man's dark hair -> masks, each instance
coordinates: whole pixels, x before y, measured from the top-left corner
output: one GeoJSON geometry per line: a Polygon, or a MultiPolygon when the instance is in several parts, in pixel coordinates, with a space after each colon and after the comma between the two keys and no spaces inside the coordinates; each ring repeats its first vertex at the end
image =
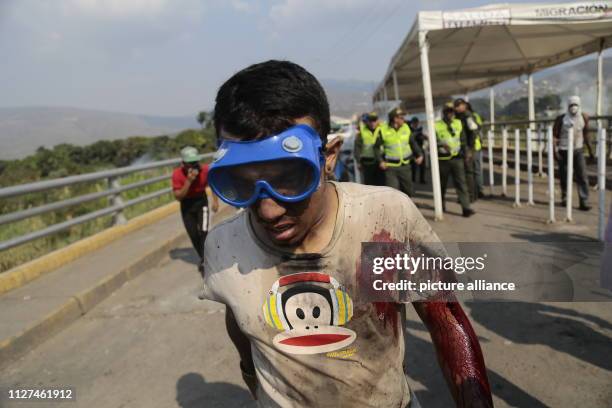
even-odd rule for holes
{"type": "Polygon", "coordinates": [[[308,116],[314,121],[315,127],[325,145],[327,136],[330,131],[330,114],[328,100],[322,87],[314,76],[297,64],[287,61],[272,60],[250,66],[235,74],[222,85],[217,93],[214,114],[214,122],[218,138],[222,129],[231,134],[242,137],[247,140],[280,132],[292,126],[295,119],[308,116]]]}

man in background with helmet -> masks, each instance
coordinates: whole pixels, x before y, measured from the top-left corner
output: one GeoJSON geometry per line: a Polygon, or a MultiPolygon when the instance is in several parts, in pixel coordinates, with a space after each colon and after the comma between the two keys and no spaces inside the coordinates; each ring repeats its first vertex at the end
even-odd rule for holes
{"type": "Polygon", "coordinates": [[[412,179],[411,162],[414,161],[418,164],[421,164],[423,160],[423,154],[414,137],[411,137],[412,133],[404,118],[405,112],[398,108],[394,108],[388,115],[388,123],[381,125],[375,132],[376,140],[376,144],[374,149],[380,169],[384,172],[385,185],[399,190],[412,198],[414,193],[412,179]],[[383,152],[381,155],[381,148],[383,152]]]}
{"type": "MultiPolygon", "coordinates": [[[[208,231],[209,217],[207,193],[207,182],[208,164],[203,165],[199,163],[200,157],[196,148],[191,146],[186,146],[181,151],[181,166],[173,170],[172,178],[172,187],[175,198],[180,202],[181,214],[184,225],[193,246],[199,257],[199,269],[202,273],[202,263],[204,248],[204,244],[208,231]]],[[[212,209],[215,213],[218,209],[218,198],[212,193],[212,209]]]]}
{"type": "Polygon", "coordinates": [[[355,139],[354,150],[354,156],[362,176],[362,183],[368,185],[384,185],[383,176],[376,160],[375,150],[376,138],[375,133],[379,125],[379,120],[376,111],[363,115],[359,124],[359,129],[355,139]]]}

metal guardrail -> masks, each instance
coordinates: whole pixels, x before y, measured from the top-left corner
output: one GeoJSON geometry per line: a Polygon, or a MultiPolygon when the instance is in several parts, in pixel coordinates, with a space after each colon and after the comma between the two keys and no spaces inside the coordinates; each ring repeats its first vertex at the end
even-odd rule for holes
{"type": "MultiPolygon", "coordinates": [[[[544,119],[526,120],[518,120],[495,122],[494,123],[488,122],[483,123],[483,127],[491,128],[491,126],[498,127],[496,126],[514,128],[524,125],[524,126],[534,123],[532,124],[546,125],[554,122],[556,118],[542,118],[544,119]]],[[[589,122],[594,121],[608,121],[608,127],[612,127],[612,116],[608,115],[604,115],[602,116],[589,116],[589,122]]]]}
{"type": "MultiPolygon", "coordinates": [[[[123,214],[123,209],[161,196],[172,192],[170,187],[162,189],[124,202],[119,194],[124,192],[165,180],[170,179],[171,173],[124,185],[120,185],[119,180],[123,176],[148,170],[178,165],[182,161],[179,159],[171,159],[150,163],[49,180],[8,187],[0,189],[0,199],[4,199],[63,187],[106,179],[109,188],[103,191],[78,196],[11,213],[0,215],[0,226],[10,223],[89,202],[105,197],[109,197],[110,206],[70,219],[24,235],[0,242],[0,252],[43,237],[49,236],[68,229],[74,226],[108,215],[113,215],[113,225],[124,224],[126,220],[123,214]]],[[[208,153],[200,156],[201,159],[212,158],[213,153],[208,153]]]]}
{"type": "MultiPolygon", "coordinates": [[[[521,153],[523,149],[520,141],[525,140],[527,166],[527,187],[528,195],[525,205],[535,206],[533,195],[533,154],[537,152],[538,160],[538,174],[544,177],[543,166],[543,152],[547,150],[548,184],[548,198],[549,216],[547,222],[552,223],[556,222],[555,211],[555,195],[554,176],[555,166],[553,132],[553,125],[555,118],[550,119],[525,120],[485,123],[484,126],[488,128],[485,146],[488,152],[489,182],[490,193],[493,197],[495,191],[493,150],[497,139],[496,134],[501,135],[502,161],[501,165],[502,175],[502,196],[508,196],[507,180],[509,140],[509,131],[514,130],[513,148],[514,152],[515,176],[514,208],[521,207],[521,153]],[[533,142],[538,142],[534,151],[533,142]],[[524,139],[520,138],[524,133],[524,139]]],[[[603,241],[605,229],[606,191],[606,163],[608,158],[606,153],[607,147],[611,141],[606,135],[612,135],[612,116],[595,116],[589,118],[589,122],[596,122],[597,126],[591,128],[596,131],[597,163],[598,217],[598,238],[603,241]],[[607,126],[603,125],[606,120],[607,126]]],[[[565,221],[572,222],[573,202],[573,186],[574,130],[569,129],[566,177],[565,184],[567,188],[566,212],[565,221]]]]}

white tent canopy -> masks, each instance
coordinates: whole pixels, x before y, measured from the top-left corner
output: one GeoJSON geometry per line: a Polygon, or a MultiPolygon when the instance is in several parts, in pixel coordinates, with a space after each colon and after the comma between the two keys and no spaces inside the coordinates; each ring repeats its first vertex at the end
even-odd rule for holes
{"type": "Polygon", "coordinates": [[[377,100],[383,100],[384,86],[390,99],[399,98],[407,108],[416,109],[424,107],[424,98],[420,57],[419,32],[427,32],[430,71],[433,98],[437,100],[485,88],[523,74],[527,74],[589,54],[612,45],[612,1],[600,1],[563,4],[523,4],[517,5],[501,4],[457,11],[430,11],[420,12],[410,32],[392,59],[384,79],[375,93],[377,100]],[[394,87],[394,74],[398,90],[397,96],[394,87]]]}
{"type": "MultiPolygon", "coordinates": [[[[559,4],[544,3],[536,4],[500,4],[455,11],[429,11],[419,12],[416,21],[392,59],[385,76],[374,94],[374,101],[397,100],[410,110],[425,111],[427,115],[428,134],[434,134],[434,101],[438,103],[452,96],[482,89],[524,74],[529,74],[530,92],[530,119],[533,119],[533,98],[532,73],[597,51],[601,54],[603,49],[612,46],[612,1],[593,1],[559,4]]],[[[442,219],[442,208],[436,144],[430,143],[435,214],[436,219],[442,219]]],[[[597,113],[601,114],[601,101],[597,113]]]]}

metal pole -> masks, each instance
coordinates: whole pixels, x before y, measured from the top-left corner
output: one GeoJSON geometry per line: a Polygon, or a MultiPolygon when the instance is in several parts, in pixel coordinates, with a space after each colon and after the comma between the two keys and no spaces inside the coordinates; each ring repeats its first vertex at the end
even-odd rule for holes
{"type": "Polygon", "coordinates": [[[605,200],[606,188],[606,129],[602,128],[599,133],[599,139],[598,143],[599,147],[598,165],[598,186],[599,198],[598,202],[599,206],[598,235],[600,241],[604,241],[604,239],[606,224],[605,212],[606,206],[605,200]]]}
{"type": "Polygon", "coordinates": [[[548,183],[549,205],[549,216],[548,223],[555,223],[555,209],[554,172],[554,153],[553,134],[553,130],[552,125],[548,125],[547,132],[548,165],[548,183]]]}
{"type": "Polygon", "coordinates": [[[425,104],[428,132],[431,142],[429,143],[430,151],[430,159],[432,183],[434,202],[434,214],[435,220],[443,220],[442,201],[440,179],[437,146],[435,142],[435,131],[433,102],[429,62],[429,45],[427,39],[427,31],[419,31],[419,37],[420,57],[425,104]]]}
{"type": "Polygon", "coordinates": [[[530,125],[529,123],[529,128],[533,130],[535,127],[535,125],[533,121],[535,120],[535,106],[534,95],[533,78],[533,74],[530,72],[528,75],[528,91],[529,117],[530,125]]]}
{"type": "Polygon", "coordinates": [[[400,101],[398,85],[396,72],[397,71],[393,70],[392,76],[394,92],[394,97],[395,101],[400,101]]]}
{"type": "Polygon", "coordinates": [[[488,149],[489,175],[490,195],[493,196],[494,194],[494,174],[493,147],[493,131],[489,129],[488,136],[488,149]]]}
{"type": "Polygon", "coordinates": [[[388,112],[389,111],[388,106],[388,99],[386,83],[386,78],[383,84],[383,102],[384,100],[383,109],[383,113],[386,115],[388,112]]]}
{"type": "Polygon", "coordinates": [[[532,166],[533,168],[532,145],[532,129],[528,128],[526,131],[527,145],[527,161],[528,173],[527,171],[528,177],[528,198],[527,205],[534,205],[533,196],[533,171],[532,166]]]}
{"type": "MultiPolygon", "coordinates": [[[[127,221],[123,213],[122,208],[124,203],[119,192],[110,196],[109,199],[111,206],[121,208],[117,211],[113,213],[113,225],[118,225],[125,224],[127,221]]],[[[110,177],[108,180],[109,189],[119,189],[121,186],[117,177],[110,177]]]]}
{"type": "Polygon", "coordinates": [[[502,196],[505,197],[507,196],[507,168],[508,166],[507,161],[508,139],[508,134],[507,127],[504,125],[502,129],[502,196]]]}
{"type": "MultiPolygon", "coordinates": [[[[597,58],[597,88],[596,111],[596,115],[600,117],[603,113],[603,84],[604,86],[603,77],[603,57],[604,41],[602,38],[600,45],[600,47],[597,58]]],[[[601,120],[596,121],[599,129],[602,125],[601,120]]]]}
{"type": "Polygon", "coordinates": [[[515,141],[514,145],[515,159],[515,176],[514,174],[515,182],[515,201],[513,206],[516,208],[521,206],[520,199],[520,129],[515,129],[515,141]]]}
{"type": "Polygon", "coordinates": [[[572,219],[572,209],[573,187],[573,164],[574,142],[574,129],[570,128],[568,132],[567,166],[566,191],[566,221],[571,223],[572,219]]]}
{"type": "Polygon", "coordinates": [[[538,125],[537,136],[538,160],[538,175],[540,178],[544,176],[543,169],[543,150],[544,146],[543,139],[542,134],[543,136],[543,127],[541,124],[539,127],[538,125]]]}
{"type": "Polygon", "coordinates": [[[495,95],[494,89],[492,86],[490,89],[490,116],[491,130],[495,131],[495,105],[494,107],[495,95]]]}

